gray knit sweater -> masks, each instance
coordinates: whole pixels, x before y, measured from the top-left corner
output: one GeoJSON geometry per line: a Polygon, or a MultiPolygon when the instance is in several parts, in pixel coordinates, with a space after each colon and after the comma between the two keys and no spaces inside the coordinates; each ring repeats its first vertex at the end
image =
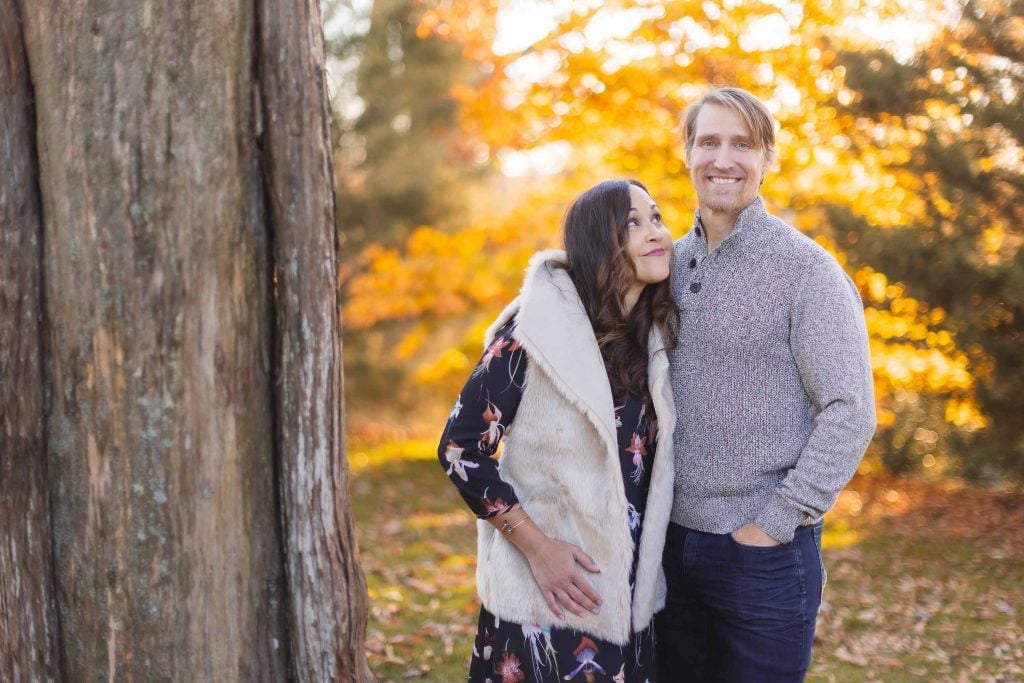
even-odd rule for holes
{"type": "Polygon", "coordinates": [[[706,233],[699,223],[676,243],[672,282],[682,312],[679,343],[669,358],[678,419],[674,435],[676,478],[672,521],[683,526],[712,533],[728,533],[753,520],[777,541],[790,542],[797,527],[818,521],[832,505],[857,468],[875,429],[872,377],[862,303],[852,282],[828,251],[766,211],[760,197],[742,211],[732,232],[708,255],[706,233]]]}

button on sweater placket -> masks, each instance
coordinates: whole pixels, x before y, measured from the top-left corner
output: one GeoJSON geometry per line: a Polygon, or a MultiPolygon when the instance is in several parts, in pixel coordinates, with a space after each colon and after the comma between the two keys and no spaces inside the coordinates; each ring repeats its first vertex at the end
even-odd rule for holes
{"type": "Polygon", "coordinates": [[[696,256],[690,258],[688,265],[691,272],[692,280],[688,286],[688,290],[691,294],[695,294],[699,293],[702,287],[703,272],[707,261],[706,257],[699,261],[696,256]]]}
{"type": "MultiPolygon", "coordinates": [[[[693,279],[688,286],[688,291],[694,295],[698,294],[702,288],[703,271],[708,261],[707,255],[702,258],[698,258],[699,254],[695,252],[686,263],[687,269],[691,271],[691,275],[693,279]]],[[[693,232],[697,239],[694,247],[697,252],[704,251],[706,254],[707,246],[703,227],[699,223],[693,227],[693,232]]]]}
{"type": "Polygon", "coordinates": [[[694,279],[689,286],[689,290],[692,294],[696,294],[700,293],[709,275],[709,271],[717,264],[723,252],[724,244],[720,244],[712,252],[708,254],[698,263],[696,258],[691,258],[689,265],[691,269],[694,269],[693,275],[694,279]]]}

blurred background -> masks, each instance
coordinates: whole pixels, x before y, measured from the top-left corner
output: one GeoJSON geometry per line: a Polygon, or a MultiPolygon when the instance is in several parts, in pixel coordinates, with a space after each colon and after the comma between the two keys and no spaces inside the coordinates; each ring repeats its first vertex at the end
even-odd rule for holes
{"type": "Polygon", "coordinates": [[[834,252],[861,290],[871,342],[879,428],[861,470],[829,518],[826,557],[831,572],[812,680],[1024,680],[1024,646],[1019,621],[1024,571],[1024,250],[1024,0],[908,0],[702,1],[599,0],[325,0],[343,272],[346,392],[355,508],[371,595],[370,659],[383,679],[461,680],[475,627],[472,522],[436,462],[435,448],[451,402],[480,355],[483,330],[517,291],[529,254],[559,244],[559,224],[569,199],[608,177],[636,177],[649,187],[676,238],[690,229],[696,200],[685,169],[677,122],[686,106],[712,85],[741,85],[767,102],[779,124],[776,164],[762,188],[769,208],[834,252]]]}

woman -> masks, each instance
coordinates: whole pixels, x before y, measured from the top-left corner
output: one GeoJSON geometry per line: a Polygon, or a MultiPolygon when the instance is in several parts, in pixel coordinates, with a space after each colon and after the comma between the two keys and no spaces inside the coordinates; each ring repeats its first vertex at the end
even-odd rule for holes
{"type": "Polygon", "coordinates": [[[673,495],[671,439],[674,417],[664,340],[675,340],[678,317],[668,285],[672,241],[655,204],[639,181],[605,181],[581,195],[568,210],[564,225],[565,251],[540,252],[531,260],[521,292],[488,330],[483,357],[455,402],[439,446],[439,459],[460,493],[479,518],[477,588],[483,604],[469,672],[469,681],[655,681],[656,673],[650,618],[664,603],[665,588],[661,557],[673,495]],[[500,461],[491,457],[504,439],[500,461]]]}

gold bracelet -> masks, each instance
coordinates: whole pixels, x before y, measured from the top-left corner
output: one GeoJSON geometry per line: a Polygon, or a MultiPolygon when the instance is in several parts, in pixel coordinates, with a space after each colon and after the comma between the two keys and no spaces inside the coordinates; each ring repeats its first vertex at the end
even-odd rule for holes
{"type": "Polygon", "coordinates": [[[523,515],[525,516],[514,524],[509,524],[508,520],[503,520],[501,527],[501,532],[507,534],[512,534],[515,528],[524,523],[529,518],[528,515],[523,515]]]}

